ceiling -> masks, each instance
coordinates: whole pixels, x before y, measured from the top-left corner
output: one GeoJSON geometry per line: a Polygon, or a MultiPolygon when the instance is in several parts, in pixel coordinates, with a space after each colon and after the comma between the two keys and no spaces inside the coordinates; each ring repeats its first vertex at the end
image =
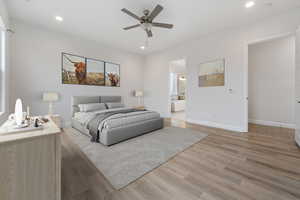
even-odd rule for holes
{"type": "Polygon", "coordinates": [[[187,0],[183,1],[175,0],[102,0],[12,0],[6,0],[7,7],[12,18],[21,20],[25,22],[44,27],[55,31],[62,32],[89,39],[107,45],[121,49],[142,54],[146,54],[151,52],[165,49],[206,34],[230,27],[238,26],[256,21],[263,18],[285,12],[296,7],[300,6],[300,0],[256,0],[256,5],[248,9],[244,7],[246,0],[187,0]],[[123,7],[141,16],[144,8],[152,10],[156,4],[161,4],[164,8],[161,14],[157,17],[155,21],[175,24],[173,30],[153,28],[154,37],[149,40],[149,46],[145,51],[139,48],[144,45],[146,38],[145,32],[140,28],[126,31],[122,30],[123,27],[136,24],[137,21],[130,17],[120,11],[123,7]],[[64,21],[60,23],[54,20],[55,15],[63,16],[64,21]]]}

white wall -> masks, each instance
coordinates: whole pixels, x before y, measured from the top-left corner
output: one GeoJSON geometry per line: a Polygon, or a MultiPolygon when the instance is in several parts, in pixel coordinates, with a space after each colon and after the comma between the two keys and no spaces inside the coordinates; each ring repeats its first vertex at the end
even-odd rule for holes
{"type": "Polygon", "coordinates": [[[70,104],[71,100],[71,96],[82,95],[121,95],[125,104],[131,106],[137,105],[137,99],[131,94],[134,90],[143,88],[143,78],[144,56],[130,53],[102,46],[92,41],[88,41],[66,35],[45,30],[16,21],[12,21],[12,26],[16,33],[12,36],[11,61],[12,59],[11,86],[11,102],[13,106],[16,99],[20,97],[24,102],[24,107],[28,105],[32,108],[32,114],[38,115],[43,114],[47,114],[48,109],[48,105],[41,100],[43,91],[57,91],[61,96],[59,102],[54,105],[54,110],[63,117],[66,122],[70,122],[71,108],[70,104]],[[121,77],[120,88],[93,86],[69,85],[63,85],[61,82],[61,52],[66,52],[93,58],[109,61],[116,63],[120,63],[121,77]]]}
{"type": "Polygon", "coordinates": [[[265,125],[269,125],[289,127],[294,127],[295,121],[295,77],[295,36],[291,36],[255,44],[249,46],[249,121],[265,125]]]}
{"type": "Polygon", "coordinates": [[[200,37],[198,40],[185,43],[180,46],[175,47],[147,56],[146,60],[144,90],[145,88],[145,104],[150,108],[158,111],[165,117],[169,117],[170,113],[168,107],[169,103],[168,96],[168,87],[169,61],[176,60],[182,58],[186,58],[187,64],[187,120],[191,122],[206,125],[239,131],[246,131],[248,122],[247,98],[247,65],[248,61],[247,58],[248,54],[247,49],[248,43],[253,41],[287,32],[294,32],[300,23],[300,10],[298,9],[282,15],[263,20],[259,22],[235,29],[220,31],[217,33],[200,37]],[[225,87],[203,88],[199,88],[197,82],[198,64],[207,61],[213,60],[219,58],[226,58],[225,79],[226,83],[225,87]],[[228,91],[232,88],[232,93],[228,91]]]}
{"type": "Polygon", "coordinates": [[[295,54],[296,58],[295,79],[295,89],[296,87],[295,94],[297,103],[295,105],[295,118],[296,130],[295,137],[296,141],[300,147],[300,101],[299,103],[300,99],[300,27],[299,27],[296,33],[296,52],[295,54]]]}
{"type": "MultiPolygon", "coordinates": [[[[1,91],[1,87],[0,90],[0,95],[1,100],[0,102],[2,104],[0,112],[3,111],[5,111],[1,114],[0,119],[0,124],[6,119],[8,114],[9,100],[9,78],[6,77],[9,77],[9,49],[10,35],[6,33],[6,52],[5,50],[6,55],[4,71],[4,74],[0,74],[0,84],[3,84],[4,82],[4,91],[1,91]],[[1,101],[5,101],[3,102],[1,102],[1,101]],[[3,97],[4,95],[4,99],[3,97]]],[[[6,27],[9,27],[9,17],[8,13],[7,8],[3,0],[0,0],[0,15],[3,22],[6,27]]]]}

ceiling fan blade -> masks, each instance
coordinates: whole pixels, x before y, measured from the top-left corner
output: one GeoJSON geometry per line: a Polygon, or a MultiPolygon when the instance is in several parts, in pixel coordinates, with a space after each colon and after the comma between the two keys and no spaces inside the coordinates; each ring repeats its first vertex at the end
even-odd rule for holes
{"type": "Polygon", "coordinates": [[[120,11],[122,11],[132,17],[140,21],[142,19],[136,15],[125,8],[124,8],[120,11]]]}
{"type": "Polygon", "coordinates": [[[151,13],[148,18],[148,19],[151,23],[152,21],[163,9],[163,7],[162,6],[158,4],[151,13]]]}
{"type": "Polygon", "coordinates": [[[152,37],[153,35],[151,30],[147,30],[146,28],[145,32],[146,31],[148,37],[152,37]]]}
{"type": "Polygon", "coordinates": [[[138,27],[141,25],[139,24],[135,24],[137,25],[129,26],[122,29],[127,30],[138,27]]]}
{"type": "Polygon", "coordinates": [[[154,22],[150,24],[152,24],[152,26],[157,27],[165,28],[172,29],[173,28],[173,24],[159,23],[154,22]]]}

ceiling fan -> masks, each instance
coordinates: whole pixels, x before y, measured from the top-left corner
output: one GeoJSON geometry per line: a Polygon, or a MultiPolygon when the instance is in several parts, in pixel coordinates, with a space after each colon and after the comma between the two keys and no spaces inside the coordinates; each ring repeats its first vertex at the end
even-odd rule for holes
{"type": "Polygon", "coordinates": [[[147,34],[148,37],[152,37],[153,35],[152,31],[152,27],[157,27],[171,29],[173,28],[173,24],[170,24],[153,22],[154,18],[163,10],[163,7],[161,5],[157,5],[151,13],[150,12],[148,9],[144,10],[143,13],[144,15],[141,17],[137,16],[137,15],[131,12],[125,8],[122,9],[123,12],[139,21],[139,23],[135,25],[123,28],[124,30],[128,30],[134,28],[140,27],[144,29],[147,34]]]}

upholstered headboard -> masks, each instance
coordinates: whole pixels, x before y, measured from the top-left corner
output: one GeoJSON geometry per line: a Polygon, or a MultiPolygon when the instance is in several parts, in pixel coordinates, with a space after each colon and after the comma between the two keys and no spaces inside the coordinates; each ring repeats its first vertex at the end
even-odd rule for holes
{"type": "Polygon", "coordinates": [[[79,108],[78,105],[80,104],[97,103],[102,103],[117,102],[117,103],[122,101],[122,100],[121,96],[73,96],[71,102],[71,108],[72,116],[74,116],[74,113],[79,112],[79,108]]]}

